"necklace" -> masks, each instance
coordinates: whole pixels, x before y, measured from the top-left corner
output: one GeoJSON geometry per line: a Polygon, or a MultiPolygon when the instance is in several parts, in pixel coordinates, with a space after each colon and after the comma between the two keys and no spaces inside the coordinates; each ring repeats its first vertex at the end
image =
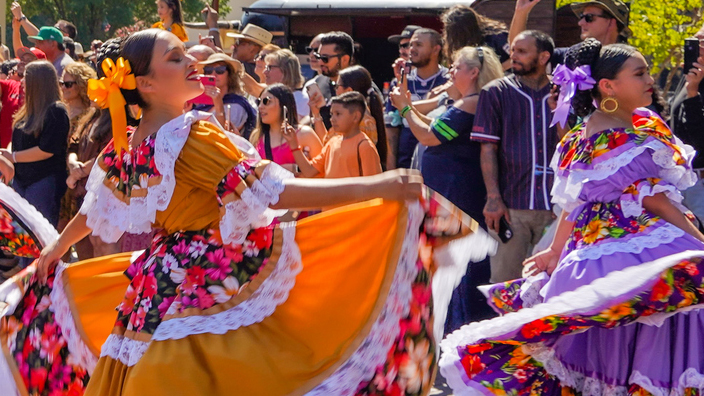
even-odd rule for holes
{"type": "MultiPolygon", "coordinates": [[[[418,75],[417,68],[416,70],[416,74],[414,79],[413,80],[413,94],[417,94],[417,92],[416,81],[421,78],[418,75]]],[[[443,71],[442,67],[435,75],[431,83],[430,84],[430,88],[432,89],[439,75],[441,75],[443,71]]],[[[427,80],[425,80],[421,81],[421,87],[425,87],[428,85],[427,80]]]]}

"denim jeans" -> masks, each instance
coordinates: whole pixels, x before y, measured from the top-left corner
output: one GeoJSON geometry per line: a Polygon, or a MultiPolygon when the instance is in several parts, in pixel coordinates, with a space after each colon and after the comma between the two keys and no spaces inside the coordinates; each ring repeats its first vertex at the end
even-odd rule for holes
{"type": "Polygon", "coordinates": [[[17,182],[17,180],[13,181],[13,187],[17,193],[28,201],[32,205],[55,227],[58,223],[61,204],[61,200],[67,189],[65,178],[60,175],[54,174],[46,177],[34,183],[27,185],[23,185],[17,182]]]}

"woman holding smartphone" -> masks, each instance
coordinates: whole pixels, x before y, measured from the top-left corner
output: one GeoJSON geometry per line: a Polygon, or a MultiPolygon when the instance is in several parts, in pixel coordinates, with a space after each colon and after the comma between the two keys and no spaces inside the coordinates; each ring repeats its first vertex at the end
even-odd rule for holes
{"type": "Polygon", "coordinates": [[[258,109],[257,127],[251,135],[250,140],[262,158],[268,159],[297,174],[297,166],[292,152],[283,135],[282,124],[288,124],[296,129],[302,152],[310,159],[318,155],[322,148],[322,143],[314,131],[309,127],[300,125],[296,116],[297,112],[296,101],[291,89],[282,84],[273,84],[263,91],[258,109]]]}
{"type": "Polygon", "coordinates": [[[226,129],[233,131],[248,139],[255,125],[256,119],[256,112],[245,97],[242,85],[243,68],[240,62],[224,54],[216,53],[200,64],[206,77],[214,77],[214,86],[203,80],[206,95],[212,99],[213,105],[204,104],[196,105],[193,109],[211,112],[226,129]]]}

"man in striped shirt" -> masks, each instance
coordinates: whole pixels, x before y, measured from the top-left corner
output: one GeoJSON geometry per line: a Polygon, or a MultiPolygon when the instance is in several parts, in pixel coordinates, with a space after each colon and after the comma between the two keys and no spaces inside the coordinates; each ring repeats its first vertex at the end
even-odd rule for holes
{"type": "Polygon", "coordinates": [[[553,40],[543,32],[529,30],[519,34],[512,43],[511,50],[512,67],[514,74],[494,81],[486,85],[481,92],[471,139],[482,143],[481,156],[482,173],[487,191],[487,200],[483,212],[489,229],[498,233],[502,217],[509,222],[513,236],[507,243],[500,243],[497,253],[492,259],[492,282],[501,282],[521,277],[522,262],[541,237],[545,228],[553,221],[550,200],[550,194],[553,178],[549,165],[558,140],[557,129],[550,127],[552,113],[548,104],[551,88],[546,69],[554,48],[553,40]]]}

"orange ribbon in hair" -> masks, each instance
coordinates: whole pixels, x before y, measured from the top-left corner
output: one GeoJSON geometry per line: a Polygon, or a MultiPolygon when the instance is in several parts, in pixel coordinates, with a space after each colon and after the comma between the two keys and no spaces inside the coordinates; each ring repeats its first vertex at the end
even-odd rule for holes
{"type": "Polygon", "coordinates": [[[128,151],[127,130],[127,124],[125,108],[126,102],[120,90],[125,89],[131,90],[136,89],[136,81],[128,61],[121,57],[117,59],[117,64],[108,58],[103,61],[101,66],[105,76],[99,80],[94,79],[88,80],[88,97],[103,109],[109,108],[112,121],[112,126],[113,142],[116,153],[120,154],[121,150],[128,151]]]}

